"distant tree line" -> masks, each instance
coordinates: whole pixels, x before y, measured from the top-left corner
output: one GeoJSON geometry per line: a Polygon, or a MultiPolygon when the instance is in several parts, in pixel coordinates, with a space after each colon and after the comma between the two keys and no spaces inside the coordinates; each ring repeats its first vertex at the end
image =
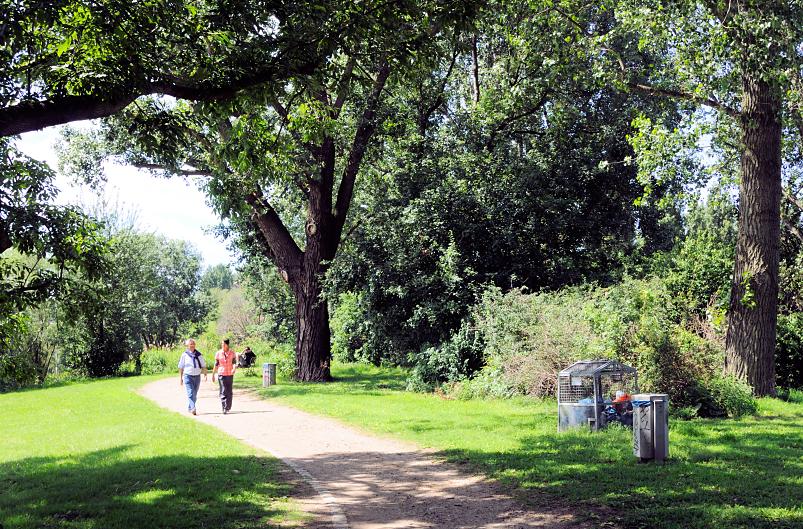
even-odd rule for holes
{"type": "Polygon", "coordinates": [[[124,362],[130,362],[136,372],[140,369],[140,356],[144,348],[174,344],[185,334],[195,332],[205,324],[214,307],[213,299],[201,291],[201,257],[190,244],[138,231],[131,223],[121,222],[119,212],[101,210],[91,215],[76,207],[56,207],[49,203],[53,193],[52,171],[16,152],[10,164],[1,167],[4,220],[9,228],[11,244],[2,255],[2,280],[5,286],[0,303],[0,386],[13,387],[44,381],[48,375],[68,369],[74,373],[95,376],[116,375],[124,362]],[[48,218],[47,230],[39,228],[43,218],[48,218]],[[24,176],[25,186],[17,184],[24,176]]]}

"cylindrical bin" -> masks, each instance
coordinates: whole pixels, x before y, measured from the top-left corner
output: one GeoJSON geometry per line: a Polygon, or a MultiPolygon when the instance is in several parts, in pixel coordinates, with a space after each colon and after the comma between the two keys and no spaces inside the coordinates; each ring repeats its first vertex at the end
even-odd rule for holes
{"type": "Polygon", "coordinates": [[[668,417],[668,408],[669,404],[668,395],[664,394],[637,394],[632,396],[633,412],[633,442],[634,454],[642,461],[652,460],[663,461],[669,457],[668,417]]]}
{"type": "Polygon", "coordinates": [[[276,384],[276,363],[263,363],[263,387],[271,386],[276,384]]]}

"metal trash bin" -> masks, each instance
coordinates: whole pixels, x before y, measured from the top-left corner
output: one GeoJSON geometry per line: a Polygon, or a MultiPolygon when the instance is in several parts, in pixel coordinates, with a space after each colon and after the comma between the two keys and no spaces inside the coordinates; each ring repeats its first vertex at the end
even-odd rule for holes
{"type": "Polygon", "coordinates": [[[650,460],[663,461],[669,457],[668,412],[669,402],[667,394],[637,394],[632,396],[633,412],[633,447],[634,453],[642,462],[650,460]]]}
{"type": "Polygon", "coordinates": [[[263,363],[263,387],[271,386],[276,384],[276,363],[263,363]]]}

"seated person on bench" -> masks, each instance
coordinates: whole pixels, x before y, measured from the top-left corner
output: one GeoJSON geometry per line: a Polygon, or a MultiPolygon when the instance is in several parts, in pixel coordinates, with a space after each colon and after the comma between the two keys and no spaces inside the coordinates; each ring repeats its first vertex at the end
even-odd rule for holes
{"type": "Polygon", "coordinates": [[[244,351],[239,355],[238,360],[238,367],[250,367],[254,365],[256,359],[256,355],[249,347],[245,347],[244,351]]]}

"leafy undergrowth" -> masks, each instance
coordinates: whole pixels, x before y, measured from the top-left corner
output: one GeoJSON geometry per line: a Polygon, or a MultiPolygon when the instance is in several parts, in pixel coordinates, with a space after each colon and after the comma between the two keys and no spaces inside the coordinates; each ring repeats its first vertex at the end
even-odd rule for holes
{"type": "MultiPolygon", "coordinates": [[[[556,433],[556,403],[548,400],[448,400],[436,395],[404,392],[406,372],[361,365],[335,365],[332,370],[337,382],[329,384],[302,384],[282,382],[261,392],[264,396],[311,412],[331,416],[364,429],[413,441],[422,446],[437,449],[445,458],[491,476],[512,487],[517,495],[533,506],[575,506],[577,514],[628,528],[803,528],[803,403],[761,398],[759,414],[738,419],[671,421],[671,460],[664,465],[638,464],[633,456],[630,431],[616,427],[597,434],[578,432],[556,433]]],[[[237,383],[256,387],[260,380],[241,378],[237,383]]]]}
{"type": "Polygon", "coordinates": [[[124,378],[0,395],[0,407],[5,410],[0,461],[0,525],[3,529],[32,528],[224,528],[269,527],[300,522],[302,517],[287,498],[291,488],[279,479],[277,460],[262,455],[217,430],[160,408],[135,393],[136,388],[151,379],[124,378]]]}

